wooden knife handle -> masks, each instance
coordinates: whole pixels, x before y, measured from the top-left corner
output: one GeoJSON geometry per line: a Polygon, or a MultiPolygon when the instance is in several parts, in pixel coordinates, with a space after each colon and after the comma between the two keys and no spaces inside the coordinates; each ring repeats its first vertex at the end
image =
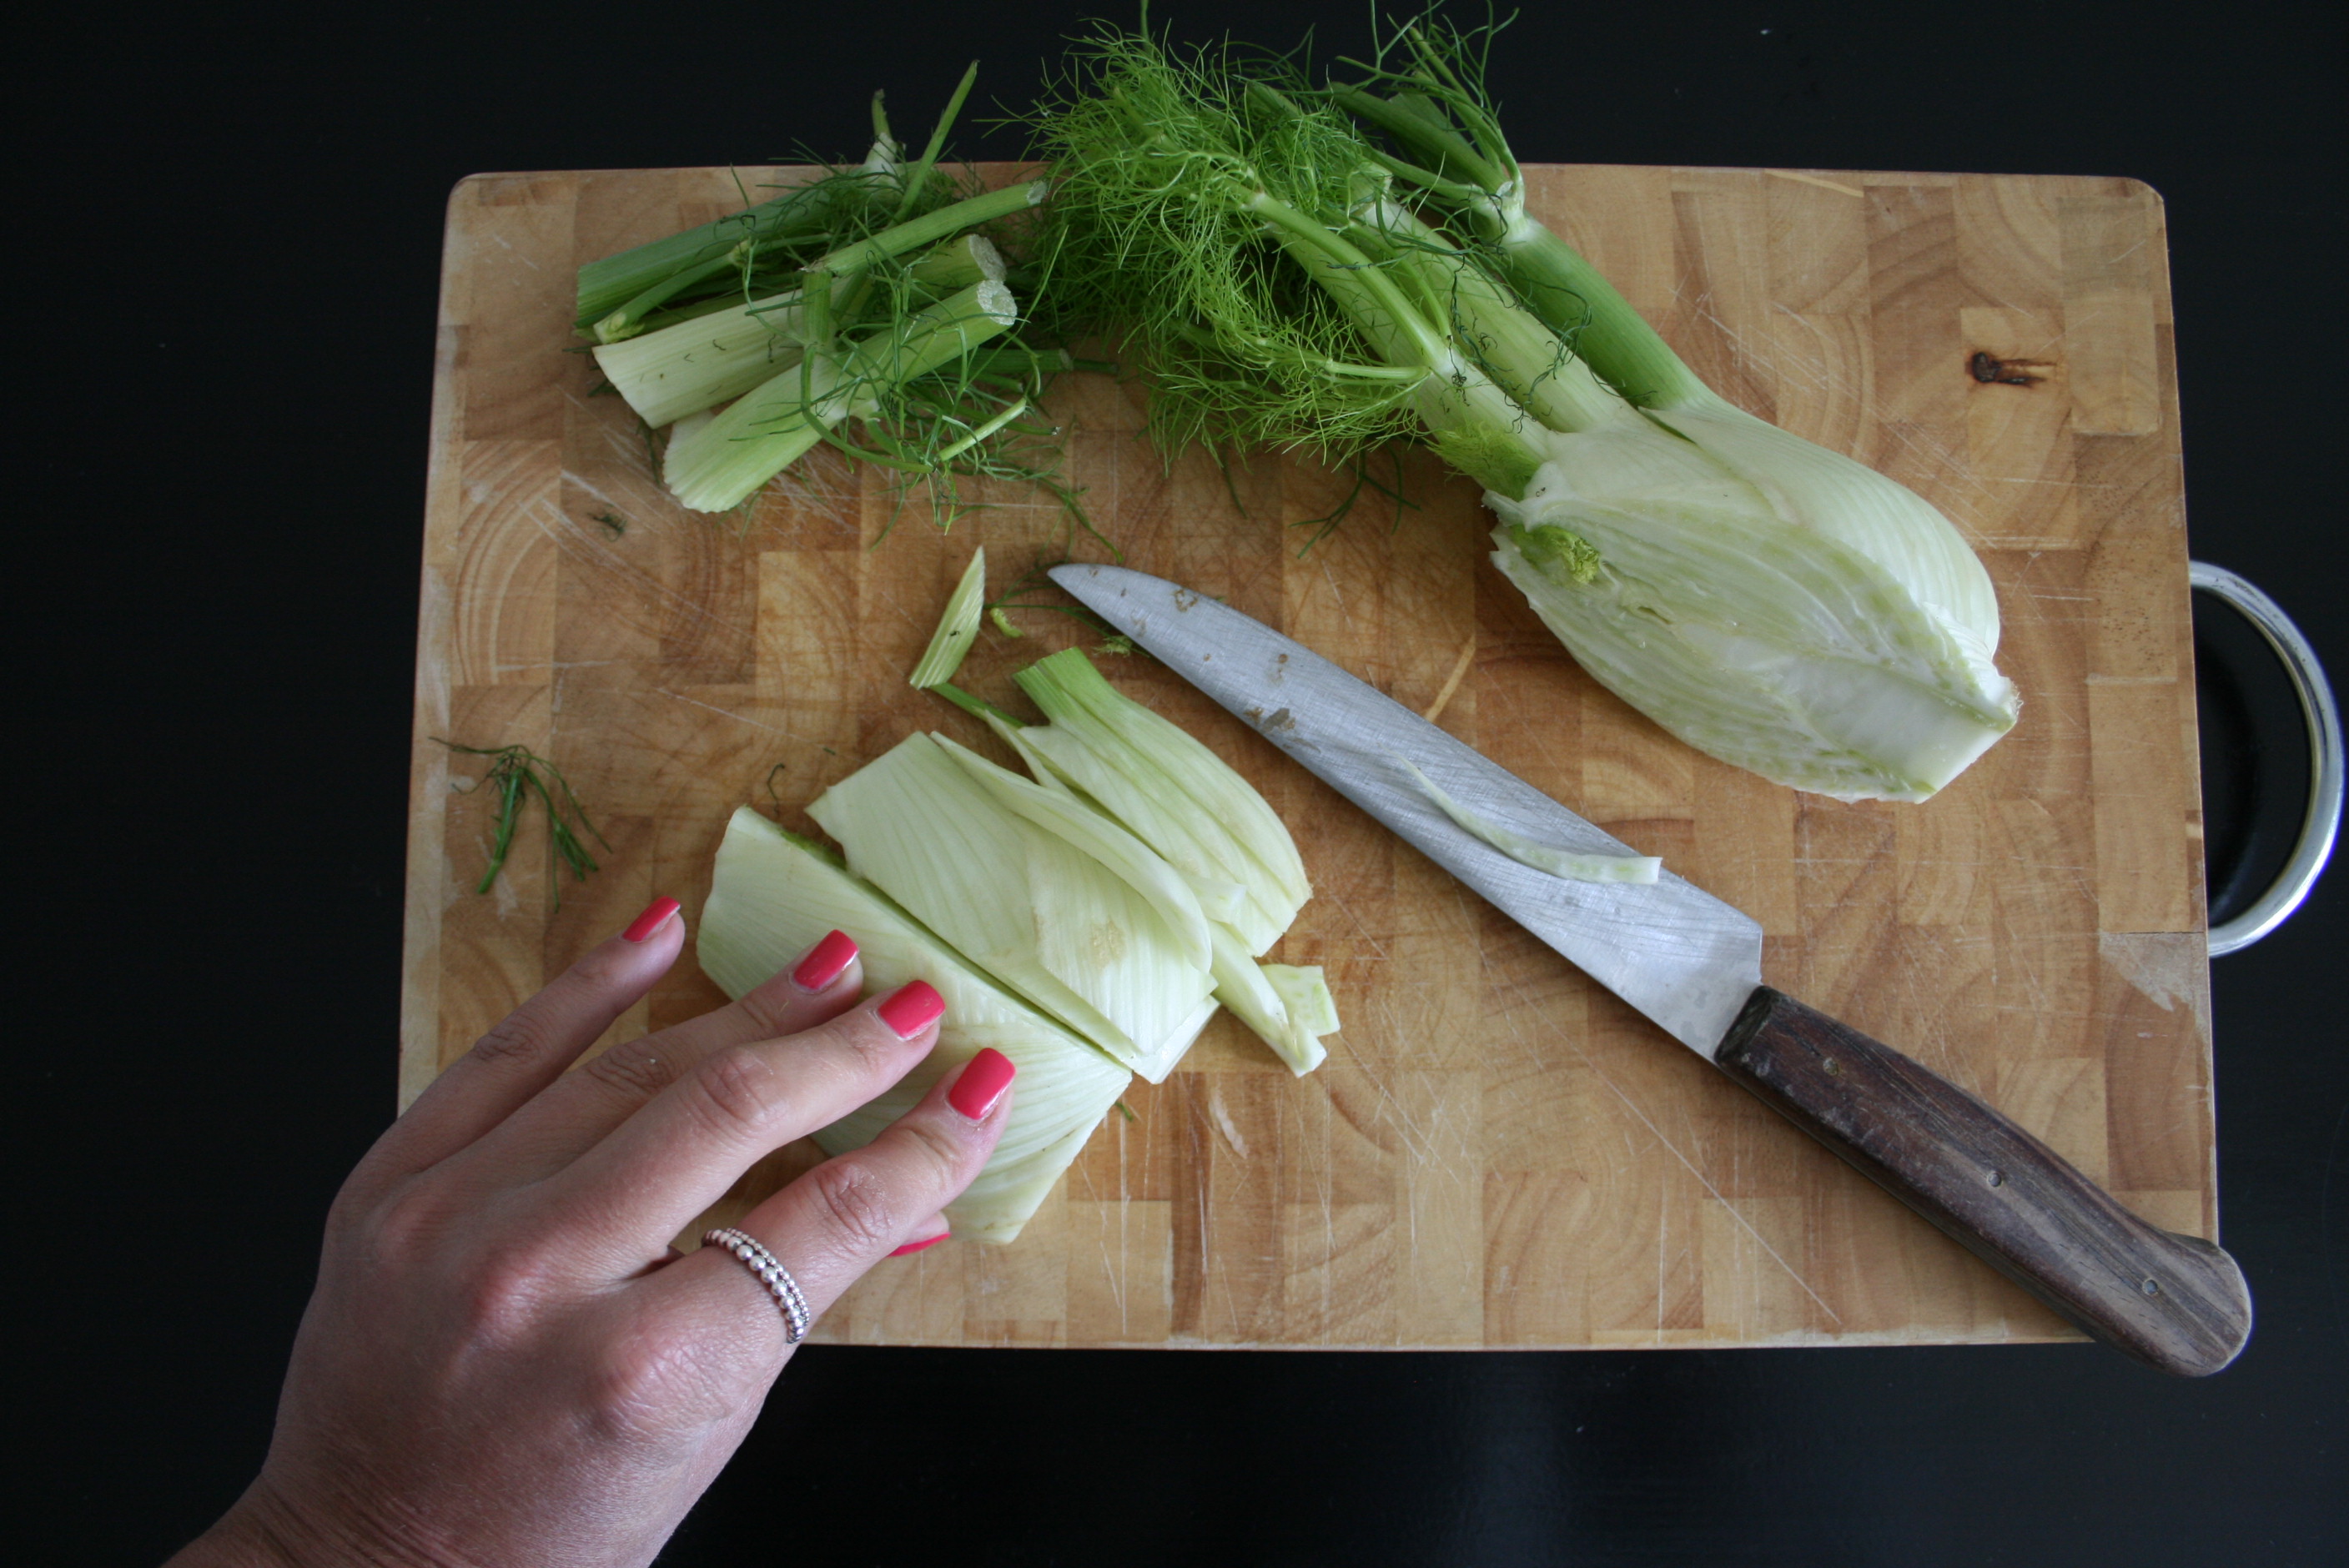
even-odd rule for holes
{"type": "Polygon", "coordinates": [[[1754,992],[1716,1054],[1718,1066],[1830,1150],[2083,1330],[2160,1369],[2185,1376],[2207,1376],[2230,1364],[2249,1338],[2253,1313],[2246,1283],[2232,1257],[2209,1242],[2161,1231],[2137,1217],[2043,1143],[1969,1093],[1857,1030],[1764,985],[1754,992]]]}

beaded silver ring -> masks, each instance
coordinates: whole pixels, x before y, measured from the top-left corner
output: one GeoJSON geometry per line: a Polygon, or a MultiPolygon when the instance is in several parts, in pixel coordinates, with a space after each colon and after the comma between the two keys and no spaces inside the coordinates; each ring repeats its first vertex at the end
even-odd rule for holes
{"type": "Polygon", "coordinates": [[[721,1247],[740,1261],[768,1290],[783,1315],[787,1345],[795,1346],[804,1338],[812,1325],[813,1315],[794,1279],[770,1250],[745,1233],[730,1227],[712,1229],[702,1236],[702,1244],[721,1247]]]}

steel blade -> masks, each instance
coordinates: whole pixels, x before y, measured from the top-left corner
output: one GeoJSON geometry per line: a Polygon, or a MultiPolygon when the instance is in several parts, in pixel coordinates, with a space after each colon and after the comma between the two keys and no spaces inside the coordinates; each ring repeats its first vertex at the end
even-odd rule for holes
{"type": "Polygon", "coordinates": [[[1245,614],[1165,580],[1116,566],[1071,565],[1052,569],[1054,581],[1177,673],[1620,997],[1709,1060],[1761,979],[1762,930],[1754,919],[1667,870],[1655,884],[1597,883],[1563,879],[1522,864],[1459,827],[1429,799],[1400,764],[1407,759],[1458,802],[1506,828],[1576,852],[1630,853],[1633,850],[1341,668],[1245,614]]]}

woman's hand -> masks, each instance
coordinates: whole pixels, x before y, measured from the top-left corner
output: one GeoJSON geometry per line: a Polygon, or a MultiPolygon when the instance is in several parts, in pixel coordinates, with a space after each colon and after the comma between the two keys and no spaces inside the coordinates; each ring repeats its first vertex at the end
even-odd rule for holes
{"type": "MultiPolygon", "coordinates": [[[[921,981],[863,1004],[855,944],[838,934],[740,1002],[564,1070],[670,967],[685,941],[677,903],[665,899],[516,1011],[430,1086],[361,1161],[331,1209],[318,1285],[298,1332],[268,1460],[248,1493],[177,1563],[607,1564],[647,1563],[738,1445],[790,1352],[784,1316],[756,1274],[721,1247],[678,1255],[668,1243],[763,1156],[873,1099],[921,1060],[934,1043],[943,1002],[921,981]]],[[[945,1233],[940,1211],[978,1174],[1007,1119],[1010,1063],[989,1050],[952,1074],[873,1144],[817,1165],[738,1223],[781,1260],[818,1315],[874,1263],[945,1233]]]]}

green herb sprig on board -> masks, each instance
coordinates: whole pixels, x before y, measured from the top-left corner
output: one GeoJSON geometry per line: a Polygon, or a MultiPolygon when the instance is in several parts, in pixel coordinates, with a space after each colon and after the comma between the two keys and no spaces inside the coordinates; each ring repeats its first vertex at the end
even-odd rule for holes
{"type": "Polygon", "coordinates": [[[471,747],[434,737],[435,741],[455,753],[495,758],[475,788],[493,790],[499,802],[487,869],[473,891],[486,895],[505,866],[523,810],[533,799],[543,806],[548,820],[551,882],[555,909],[561,906],[561,869],[567,868],[578,882],[599,868],[582,838],[583,833],[608,851],[610,846],[588,819],[578,798],[557,766],[518,744],[494,748],[471,747]]]}

